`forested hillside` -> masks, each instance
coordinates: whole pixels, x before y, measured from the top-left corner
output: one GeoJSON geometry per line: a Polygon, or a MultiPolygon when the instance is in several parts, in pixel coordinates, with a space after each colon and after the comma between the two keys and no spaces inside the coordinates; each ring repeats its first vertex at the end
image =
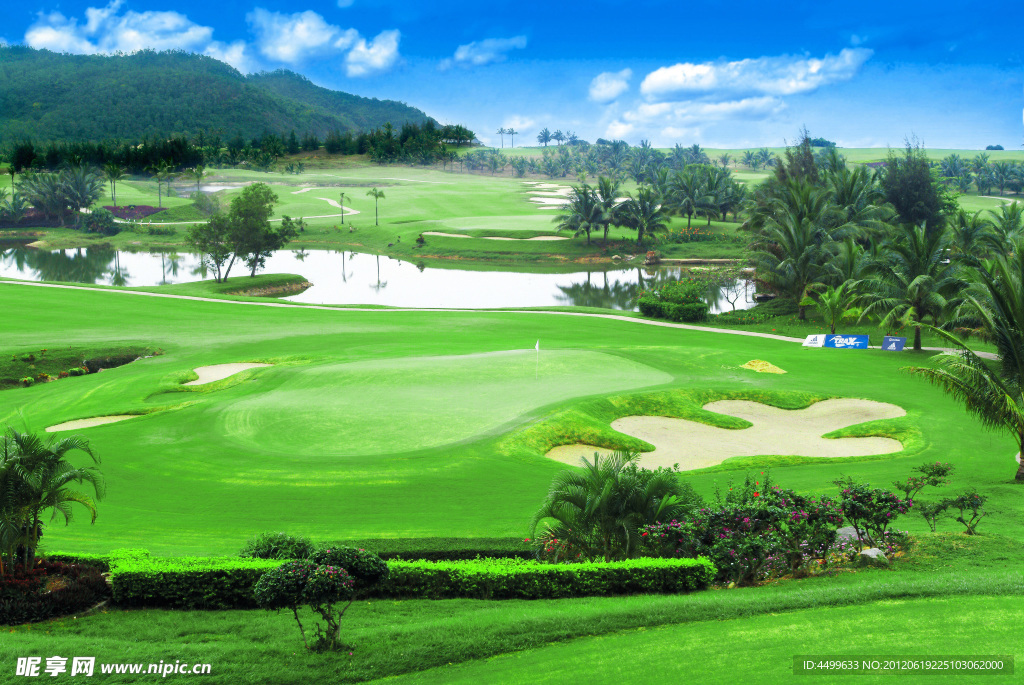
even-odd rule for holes
{"type": "Polygon", "coordinates": [[[178,135],[192,137],[204,131],[228,138],[239,135],[249,138],[267,131],[312,133],[322,138],[332,131],[363,131],[390,123],[396,126],[430,120],[424,112],[399,102],[361,97],[317,87],[302,76],[284,71],[246,77],[228,65],[210,57],[190,53],[144,51],[128,55],[68,55],[18,46],[0,47],[0,145],[23,139],[54,141],[118,139],[138,140],[144,137],[178,135]]]}

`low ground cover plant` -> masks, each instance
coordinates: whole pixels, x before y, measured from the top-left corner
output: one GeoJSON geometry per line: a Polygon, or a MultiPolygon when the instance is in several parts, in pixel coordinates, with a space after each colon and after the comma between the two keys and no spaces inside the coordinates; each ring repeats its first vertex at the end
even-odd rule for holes
{"type": "Polygon", "coordinates": [[[644,316],[668,319],[674,321],[694,322],[703,320],[707,317],[708,306],[704,296],[707,286],[703,281],[688,279],[666,283],[655,290],[644,291],[638,296],[637,305],[644,316]]]}
{"type": "Polygon", "coordinates": [[[64,616],[87,609],[109,598],[111,593],[99,567],[90,565],[49,560],[42,560],[27,569],[19,565],[11,572],[0,576],[0,625],[13,625],[41,621],[58,616],[64,616]]]}

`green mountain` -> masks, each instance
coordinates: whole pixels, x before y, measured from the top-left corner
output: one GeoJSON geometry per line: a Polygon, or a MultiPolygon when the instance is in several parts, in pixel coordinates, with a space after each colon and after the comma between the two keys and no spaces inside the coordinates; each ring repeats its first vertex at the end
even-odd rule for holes
{"type": "Polygon", "coordinates": [[[176,51],[166,52],[143,51],[127,55],[70,55],[18,46],[4,46],[0,48],[0,146],[25,138],[37,141],[135,139],[152,136],[215,134],[225,139],[238,135],[249,138],[267,131],[286,134],[294,129],[300,137],[309,131],[322,138],[332,130],[359,132],[391,123],[398,129],[403,123],[423,123],[431,119],[422,111],[400,102],[361,97],[316,86],[305,77],[285,70],[246,76],[226,64],[207,56],[176,51]]]}

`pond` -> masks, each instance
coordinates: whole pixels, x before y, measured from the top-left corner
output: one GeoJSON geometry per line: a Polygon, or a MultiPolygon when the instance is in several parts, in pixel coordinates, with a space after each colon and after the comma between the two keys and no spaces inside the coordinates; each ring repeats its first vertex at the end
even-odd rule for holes
{"type": "MultiPolygon", "coordinates": [[[[679,267],[618,267],[614,269],[550,273],[437,268],[369,254],[327,250],[280,250],[268,259],[263,273],[295,273],[303,276],[315,285],[302,293],[286,298],[297,302],[323,304],[365,304],[425,308],[486,308],[556,306],[588,306],[631,310],[638,291],[681,276],[679,267]]],[[[125,286],[146,286],[193,281],[212,277],[197,254],[183,253],[117,251],[107,248],[95,248],[46,251],[21,246],[0,250],[0,276],[37,281],[58,281],[125,286]]],[[[753,286],[745,280],[710,285],[707,297],[712,312],[753,307],[753,286]]],[[[244,266],[235,265],[231,277],[246,275],[244,266]]]]}

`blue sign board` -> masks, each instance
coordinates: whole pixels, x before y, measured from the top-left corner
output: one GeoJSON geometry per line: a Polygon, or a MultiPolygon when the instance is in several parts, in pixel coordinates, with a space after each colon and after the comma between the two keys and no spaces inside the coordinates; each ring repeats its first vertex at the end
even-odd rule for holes
{"type": "Polygon", "coordinates": [[[882,349],[886,351],[903,351],[907,341],[907,337],[884,336],[882,345],[882,349]]]}
{"type": "Polygon", "coordinates": [[[828,348],[847,349],[868,349],[869,335],[850,335],[830,334],[825,337],[824,347],[828,348]]]}

